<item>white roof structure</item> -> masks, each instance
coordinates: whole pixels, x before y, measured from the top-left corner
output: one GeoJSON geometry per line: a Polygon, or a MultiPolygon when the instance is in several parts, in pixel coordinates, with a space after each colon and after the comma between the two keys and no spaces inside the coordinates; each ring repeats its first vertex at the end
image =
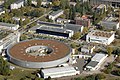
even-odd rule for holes
{"type": "Polygon", "coordinates": [[[96,53],[94,57],[93,56],[92,61],[100,62],[106,55],[107,54],[97,53],[96,53]]]}
{"type": "Polygon", "coordinates": [[[50,76],[52,78],[60,77],[65,76],[69,76],[74,75],[78,72],[77,71],[74,67],[70,66],[66,66],[68,67],[58,67],[54,68],[44,69],[42,70],[42,74],[44,78],[48,78],[50,76]]]}
{"type": "Polygon", "coordinates": [[[76,71],[75,68],[70,66],[71,67],[61,67],[55,68],[43,69],[42,72],[46,74],[44,75],[53,74],[66,72],[75,72],[76,71]]]}

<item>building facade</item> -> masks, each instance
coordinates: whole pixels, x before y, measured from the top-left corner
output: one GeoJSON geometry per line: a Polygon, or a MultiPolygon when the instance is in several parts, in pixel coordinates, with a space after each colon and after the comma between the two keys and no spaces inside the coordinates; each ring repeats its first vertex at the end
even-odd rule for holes
{"type": "Polygon", "coordinates": [[[64,10],[60,10],[56,11],[52,13],[49,15],[49,19],[54,20],[64,13],[64,10]]]}
{"type": "Polygon", "coordinates": [[[80,74],[80,72],[75,69],[75,68],[71,66],[66,66],[68,67],[58,67],[54,68],[46,69],[41,70],[41,76],[44,78],[49,78],[47,77],[56,78],[67,76],[70,76],[80,74]]]}
{"type": "Polygon", "coordinates": [[[89,32],[86,37],[86,41],[89,42],[93,42],[102,44],[107,45],[108,45],[112,42],[114,41],[115,37],[115,36],[114,32],[108,32],[96,30],[92,30],[94,31],[89,32]]]}
{"type": "Polygon", "coordinates": [[[90,27],[91,26],[90,19],[86,19],[78,17],[76,17],[75,20],[76,24],[79,25],[83,25],[85,27],[90,27]]]}
{"type": "Polygon", "coordinates": [[[96,53],[95,56],[93,56],[91,60],[86,66],[87,69],[91,71],[96,70],[98,70],[103,63],[107,57],[109,55],[101,53],[96,53]]]}
{"type": "Polygon", "coordinates": [[[7,49],[9,46],[18,42],[19,42],[20,38],[20,33],[19,32],[15,32],[13,33],[12,33],[7,36],[1,40],[0,41],[0,53],[1,53],[3,49],[7,49]]]}
{"type": "Polygon", "coordinates": [[[18,29],[19,27],[20,26],[16,24],[12,24],[0,22],[0,29],[9,30],[14,31],[18,29]]]}

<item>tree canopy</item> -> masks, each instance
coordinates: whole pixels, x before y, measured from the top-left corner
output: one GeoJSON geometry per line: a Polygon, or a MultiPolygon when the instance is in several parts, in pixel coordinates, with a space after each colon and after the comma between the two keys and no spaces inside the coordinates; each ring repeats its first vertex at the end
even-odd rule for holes
{"type": "Polygon", "coordinates": [[[73,40],[76,40],[80,38],[81,34],[80,32],[78,32],[74,33],[74,35],[72,37],[73,40]]]}
{"type": "Polygon", "coordinates": [[[110,56],[112,54],[113,50],[113,48],[108,46],[107,49],[108,56],[110,56]]]}
{"type": "Polygon", "coordinates": [[[10,73],[10,69],[8,64],[7,61],[5,61],[2,57],[1,55],[0,58],[0,74],[5,75],[9,75],[10,73]]]}

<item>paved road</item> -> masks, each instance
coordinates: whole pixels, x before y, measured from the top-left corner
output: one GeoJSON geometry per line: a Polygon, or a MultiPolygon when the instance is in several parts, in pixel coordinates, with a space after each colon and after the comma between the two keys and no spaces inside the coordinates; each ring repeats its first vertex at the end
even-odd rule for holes
{"type": "Polygon", "coordinates": [[[41,18],[48,15],[48,14],[52,12],[52,10],[47,13],[37,18],[31,22],[23,26],[24,27],[26,27],[26,29],[22,29],[21,27],[18,31],[22,32],[21,33],[21,34],[25,32],[30,28],[29,25],[37,21],[41,18]]]}

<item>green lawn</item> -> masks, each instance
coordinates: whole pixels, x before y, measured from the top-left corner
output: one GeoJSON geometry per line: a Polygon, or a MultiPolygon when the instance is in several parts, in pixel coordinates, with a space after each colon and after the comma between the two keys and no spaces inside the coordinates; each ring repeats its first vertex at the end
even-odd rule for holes
{"type": "MultiPolygon", "coordinates": [[[[18,68],[14,69],[15,70],[11,71],[11,75],[9,76],[4,76],[0,75],[0,80],[4,80],[2,79],[6,78],[10,80],[20,80],[21,78],[25,78],[27,75],[29,77],[30,76],[34,78],[36,76],[30,73],[33,73],[33,71],[27,70],[16,69],[18,68]]],[[[26,78],[28,79],[24,79],[26,80],[30,80],[30,78],[26,78]]]]}

